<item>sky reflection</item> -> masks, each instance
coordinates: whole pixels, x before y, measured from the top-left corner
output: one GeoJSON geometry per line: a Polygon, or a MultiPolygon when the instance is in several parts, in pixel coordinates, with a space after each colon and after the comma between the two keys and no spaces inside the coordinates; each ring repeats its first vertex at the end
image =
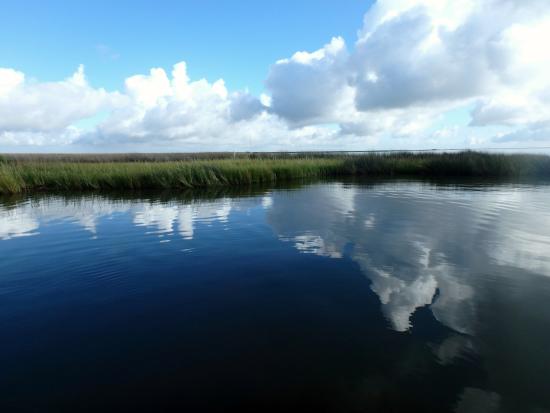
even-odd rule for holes
{"type": "MultiPolygon", "coordinates": [[[[98,277],[129,286],[142,293],[151,291],[151,285],[132,285],[138,281],[120,274],[150,270],[142,265],[163,268],[167,284],[212,273],[244,283],[269,281],[268,303],[286,273],[293,279],[316,264],[323,268],[304,285],[311,292],[327,273],[349,284],[356,273],[372,296],[379,315],[368,313],[362,321],[374,335],[373,347],[382,339],[394,344],[389,352],[400,377],[421,371],[430,363],[437,363],[438,368],[461,372],[475,364],[477,379],[460,379],[460,390],[453,393],[455,412],[471,412],[474,406],[484,412],[544,412],[550,403],[545,389],[546,371],[540,367],[550,363],[550,340],[545,327],[550,321],[550,254],[550,186],[507,184],[489,186],[471,185],[438,185],[419,182],[393,182],[363,185],[336,183],[309,185],[297,190],[276,190],[256,196],[185,200],[169,198],[130,199],[93,195],[79,197],[39,196],[15,202],[0,202],[0,247],[14,244],[29,236],[36,240],[63,228],[86,236],[86,248],[98,258],[84,264],[80,255],[64,257],[67,274],[98,277]],[[173,250],[151,253],[151,244],[175,243],[173,250]],[[105,241],[93,250],[90,239],[105,241]],[[379,318],[386,332],[377,329],[379,318]],[[174,260],[174,253],[185,257],[174,260]],[[300,261],[296,258],[319,261],[300,261]]],[[[4,248],[10,252],[12,278],[36,276],[17,270],[28,259],[27,252],[4,248]]],[[[371,375],[360,400],[375,386],[395,386],[371,375]]],[[[235,285],[229,286],[222,296],[230,298],[235,285]]],[[[49,267],[41,265],[37,271],[46,274],[49,267]]],[[[308,304],[308,292],[299,301],[308,304]]],[[[9,294],[16,285],[0,291],[9,294]]],[[[70,243],[73,236],[63,235],[70,243]]]]}
{"type": "Polygon", "coordinates": [[[177,234],[184,239],[193,239],[196,225],[202,224],[207,225],[217,222],[227,224],[232,210],[241,210],[258,206],[269,208],[271,200],[270,196],[240,202],[236,205],[231,199],[222,199],[210,202],[162,202],[158,201],[150,202],[119,200],[114,200],[99,196],[84,196],[67,201],[61,197],[44,197],[30,201],[22,202],[13,207],[7,207],[0,204],[0,240],[7,240],[12,238],[39,234],[41,226],[57,222],[67,222],[75,225],[95,236],[101,236],[98,232],[98,225],[101,220],[111,219],[118,214],[131,215],[133,224],[137,227],[143,227],[149,234],[177,234]]]}

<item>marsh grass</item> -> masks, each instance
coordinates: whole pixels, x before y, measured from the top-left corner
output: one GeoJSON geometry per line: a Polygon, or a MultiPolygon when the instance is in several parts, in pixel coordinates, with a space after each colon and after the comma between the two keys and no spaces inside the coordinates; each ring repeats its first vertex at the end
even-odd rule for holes
{"type": "Polygon", "coordinates": [[[63,162],[94,163],[117,162],[124,162],[128,163],[139,162],[199,161],[226,160],[248,160],[265,159],[269,160],[290,159],[308,159],[331,158],[335,157],[334,153],[328,152],[203,152],[199,153],[108,153],[104,154],[98,153],[66,154],[51,154],[29,153],[8,154],[4,155],[5,161],[16,162],[46,162],[50,163],[63,162]]]}
{"type": "Polygon", "coordinates": [[[28,157],[8,157],[0,163],[0,193],[10,194],[39,190],[51,191],[90,190],[130,190],[203,188],[217,186],[233,186],[257,184],[271,184],[303,179],[354,176],[374,176],[378,177],[407,176],[439,177],[443,176],[466,177],[550,177],[550,157],[535,155],[510,155],[469,152],[447,154],[419,154],[407,153],[352,155],[342,155],[310,154],[297,156],[285,154],[278,156],[228,156],[209,159],[129,161],[127,155],[81,155],[93,157],[78,161],[79,155],[63,155],[68,160],[28,157]]]}
{"type": "Polygon", "coordinates": [[[336,159],[302,160],[235,160],[144,162],[139,163],[119,162],[89,163],[67,162],[12,162],[0,165],[0,193],[15,193],[33,190],[71,190],[154,189],[176,189],[273,183],[282,181],[305,178],[332,176],[336,168],[342,162],[336,159]]]}
{"type": "Polygon", "coordinates": [[[550,156],[542,155],[528,155],[516,154],[512,155],[500,154],[492,154],[468,151],[468,152],[434,154],[398,153],[387,155],[373,155],[352,157],[344,160],[345,173],[350,175],[373,176],[409,176],[442,177],[516,178],[539,177],[550,177],[550,156]]]}

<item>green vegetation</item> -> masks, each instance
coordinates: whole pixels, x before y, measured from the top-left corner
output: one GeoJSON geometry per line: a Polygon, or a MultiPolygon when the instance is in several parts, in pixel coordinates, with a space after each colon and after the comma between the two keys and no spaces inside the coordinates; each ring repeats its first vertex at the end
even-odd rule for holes
{"type": "Polygon", "coordinates": [[[517,178],[530,177],[550,177],[550,156],[542,155],[524,155],[516,154],[512,155],[483,153],[470,151],[465,152],[436,154],[432,153],[400,153],[351,157],[344,161],[344,169],[349,175],[376,176],[409,176],[442,177],[517,178]]]}
{"type": "Polygon", "coordinates": [[[204,155],[188,155],[180,160],[174,160],[175,154],[163,155],[30,155],[5,156],[0,165],[0,193],[11,194],[37,190],[66,190],[177,189],[258,184],[271,184],[303,179],[354,176],[410,176],[439,177],[443,176],[466,177],[550,177],[550,157],[534,155],[511,155],[463,152],[450,154],[423,154],[401,153],[357,155],[303,154],[211,154],[211,160],[204,155]]]}
{"type": "Polygon", "coordinates": [[[301,160],[233,160],[146,162],[116,162],[94,163],[62,162],[11,162],[0,165],[0,193],[15,193],[32,190],[68,190],[133,189],[169,188],[176,189],[212,186],[246,185],[260,183],[271,183],[296,179],[326,177],[333,175],[341,161],[337,159],[301,160]]]}

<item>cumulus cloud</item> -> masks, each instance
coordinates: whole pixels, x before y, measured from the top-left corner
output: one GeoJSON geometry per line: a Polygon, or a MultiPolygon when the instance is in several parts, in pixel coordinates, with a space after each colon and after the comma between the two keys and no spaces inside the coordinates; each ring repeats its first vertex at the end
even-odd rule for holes
{"type": "Polygon", "coordinates": [[[70,77],[58,82],[39,82],[27,79],[21,71],[0,67],[0,146],[78,144],[82,146],[108,148],[117,146],[197,150],[344,148],[348,149],[440,146],[460,146],[487,141],[490,129],[495,143],[550,140],[547,126],[550,119],[550,50],[545,44],[550,34],[550,8],[545,0],[467,0],[459,2],[448,0],[379,0],[365,13],[363,26],[354,42],[347,45],[343,38],[335,37],[316,51],[301,51],[275,62],[268,71],[265,83],[266,93],[258,98],[247,91],[228,91],[222,79],[213,82],[189,79],[186,62],[177,63],[169,74],[161,67],[127,78],[122,92],[110,92],[90,86],[81,67],[70,77]],[[446,114],[464,107],[471,108],[470,119],[461,126],[461,135],[444,133],[457,125],[445,123],[446,114]],[[83,128],[81,122],[92,118],[91,126],[83,128]]]}
{"type": "Polygon", "coordinates": [[[169,140],[199,137],[221,130],[221,125],[228,116],[229,102],[227,98],[228,94],[223,80],[219,80],[211,84],[204,79],[190,83],[185,63],[181,62],[175,65],[170,79],[162,67],[151,69],[149,75],[137,75],[126,79],[125,88],[126,104],[114,110],[109,118],[98,126],[98,131],[85,138],[93,140],[107,140],[114,139],[133,140],[137,142],[161,138],[169,140]]]}
{"type": "Polygon", "coordinates": [[[6,96],[24,82],[25,77],[23,73],[12,69],[6,68],[0,68],[0,96],[6,96]]]}
{"type": "Polygon", "coordinates": [[[232,121],[248,120],[259,114],[266,109],[261,100],[246,92],[236,92],[231,96],[230,111],[230,117],[232,121]]]}
{"type": "Polygon", "coordinates": [[[368,33],[358,41],[353,59],[355,77],[353,81],[357,91],[356,104],[358,110],[363,111],[379,108],[399,108],[441,100],[457,100],[480,94],[489,89],[492,82],[487,62],[477,57],[484,52],[475,49],[479,46],[471,39],[478,34],[464,25],[452,31],[433,18],[427,7],[418,6],[405,11],[378,24],[374,30],[368,33]]]}
{"type": "Polygon", "coordinates": [[[23,73],[10,69],[0,69],[0,130],[4,132],[37,131],[47,132],[61,130],[70,126],[77,121],[94,115],[99,111],[113,106],[119,97],[118,93],[109,93],[102,89],[96,89],[90,86],[86,79],[83,66],[80,66],[74,74],[63,81],[39,83],[27,81],[23,73]]]}
{"type": "Polygon", "coordinates": [[[506,143],[513,142],[526,142],[524,141],[533,142],[550,141],[550,122],[539,123],[529,125],[528,127],[522,128],[513,132],[503,134],[498,136],[493,139],[494,142],[506,143]]]}
{"type": "Polygon", "coordinates": [[[284,120],[268,111],[262,100],[245,91],[229,93],[222,78],[210,84],[206,79],[191,81],[187,73],[187,67],[185,61],[175,65],[170,76],[161,68],[152,69],[148,75],[140,75],[131,77],[126,80],[124,96],[126,100],[125,104],[113,109],[109,118],[103,122],[93,131],[82,136],[78,142],[85,144],[107,145],[121,143],[147,144],[181,146],[192,149],[214,148],[220,150],[233,150],[237,148],[246,148],[269,149],[270,147],[281,148],[297,145],[323,144],[333,132],[327,130],[304,127],[292,131],[284,120]]]}
{"type": "Polygon", "coordinates": [[[424,133],[433,125],[433,118],[457,107],[474,104],[471,123],[473,127],[500,125],[521,126],[550,119],[550,50],[543,44],[550,35],[550,8],[541,1],[498,1],[494,0],[457,2],[437,0],[387,0],[378,2],[365,14],[364,25],[352,50],[348,52],[342,41],[333,40],[329,45],[313,53],[299,53],[272,66],[266,85],[272,94],[274,112],[294,123],[307,122],[338,122],[344,134],[375,135],[387,132],[394,136],[413,136],[424,133]]]}
{"type": "Polygon", "coordinates": [[[272,96],[271,110],[282,117],[298,124],[310,123],[325,123],[336,119],[336,112],[338,108],[353,91],[347,84],[347,65],[348,55],[344,40],[340,37],[332,39],[330,43],[313,53],[303,52],[297,52],[291,58],[279,60],[270,70],[266,81],[266,85],[272,96]]]}

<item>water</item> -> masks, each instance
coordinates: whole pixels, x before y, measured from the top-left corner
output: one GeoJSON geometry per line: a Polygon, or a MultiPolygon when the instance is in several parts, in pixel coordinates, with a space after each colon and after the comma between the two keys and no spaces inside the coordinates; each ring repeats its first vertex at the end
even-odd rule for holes
{"type": "Polygon", "coordinates": [[[542,184],[443,184],[396,181],[376,183],[327,183],[243,194],[186,194],[172,197],[165,194],[43,196],[0,200],[0,412],[125,411],[179,411],[496,412],[550,412],[550,187],[542,184]]]}

